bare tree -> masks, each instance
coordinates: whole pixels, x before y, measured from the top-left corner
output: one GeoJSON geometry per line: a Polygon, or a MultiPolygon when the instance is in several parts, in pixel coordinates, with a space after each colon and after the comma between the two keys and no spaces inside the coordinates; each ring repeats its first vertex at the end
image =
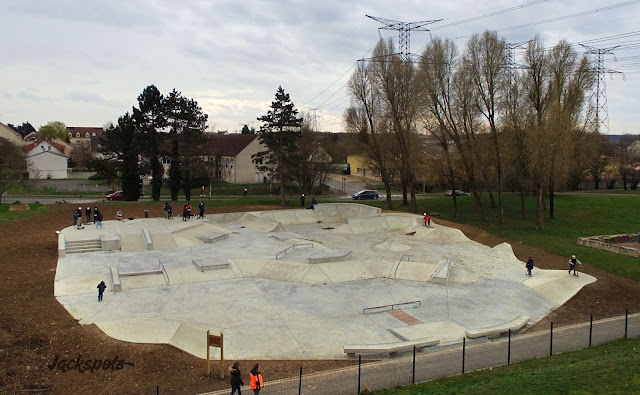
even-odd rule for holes
{"type": "Polygon", "coordinates": [[[403,61],[396,53],[391,39],[386,42],[380,40],[377,47],[380,53],[371,64],[376,83],[381,96],[381,101],[395,139],[395,143],[392,147],[396,148],[395,153],[403,184],[409,191],[411,198],[411,211],[417,213],[417,204],[415,190],[415,167],[418,162],[413,148],[418,144],[416,133],[417,105],[420,79],[416,79],[416,71],[411,61],[403,61]]]}
{"type": "Polygon", "coordinates": [[[464,59],[465,64],[470,70],[479,97],[478,108],[486,119],[493,143],[493,148],[495,156],[495,165],[498,181],[498,219],[500,223],[504,223],[503,186],[502,144],[498,128],[498,116],[503,95],[505,95],[508,84],[507,65],[507,53],[504,40],[498,37],[497,33],[487,31],[481,35],[473,35],[467,44],[464,59]]]}
{"type": "MultiPolygon", "coordinates": [[[[345,113],[345,122],[348,131],[358,134],[361,141],[367,149],[367,155],[380,173],[386,190],[386,205],[388,209],[392,209],[391,190],[388,168],[389,156],[385,147],[386,137],[386,123],[379,93],[376,89],[373,79],[371,68],[372,63],[367,64],[360,62],[349,81],[348,86],[351,97],[351,106],[345,113]]],[[[374,50],[374,56],[382,56],[381,42],[374,50]]]]}
{"type": "MultiPolygon", "coordinates": [[[[428,45],[423,53],[420,65],[423,93],[421,100],[425,110],[424,118],[429,120],[424,122],[424,126],[441,144],[443,150],[449,150],[449,142],[457,149],[460,164],[465,174],[465,179],[473,194],[477,209],[483,221],[484,213],[476,181],[476,137],[479,113],[477,109],[477,96],[469,68],[460,67],[457,48],[452,41],[436,38],[428,45]]],[[[452,191],[456,189],[456,179],[453,175],[453,162],[450,154],[445,152],[449,165],[449,180],[452,191]]],[[[457,214],[457,197],[452,193],[454,210],[457,214]]]]}

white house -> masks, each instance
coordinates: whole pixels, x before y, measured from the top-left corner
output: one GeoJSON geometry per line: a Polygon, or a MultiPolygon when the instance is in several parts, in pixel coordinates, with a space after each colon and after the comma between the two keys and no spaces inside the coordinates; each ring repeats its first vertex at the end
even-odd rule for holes
{"type": "Polygon", "coordinates": [[[30,179],[67,179],[68,162],[69,158],[63,154],[64,147],[54,142],[47,140],[31,143],[25,146],[29,175],[30,179]]]}

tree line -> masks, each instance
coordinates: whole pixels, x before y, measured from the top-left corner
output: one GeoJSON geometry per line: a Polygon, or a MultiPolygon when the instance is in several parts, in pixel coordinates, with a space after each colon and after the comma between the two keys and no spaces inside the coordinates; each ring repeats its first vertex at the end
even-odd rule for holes
{"type": "MultiPolygon", "coordinates": [[[[348,130],[358,135],[372,166],[380,172],[387,194],[387,207],[392,208],[389,172],[399,172],[405,205],[410,194],[412,212],[417,212],[415,189],[420,176],[428,174],[431,181],[443,180],[450,189],[469,188],[478,213],[484,221],[486,212],[480,195],[487,193],[501,223],[505,221],[503,193],[507,190],[520,192],[523,217],[525,213],[525,194],[532,193],[536,196],[536,221],[538,230],[544,228],[545,210],[552,219],[555,215],[554,194],[560,187],[576,188],[588,173],[599,183],[605,173],[608,144],[593,121],[595,109],[586,98],[597,78],[594,69],[587,58],[579,56],[568,42],[561,40],[551,48],[545,48],[539,36],[527,42],[522,63],[515,64],[510,46],[496,32],[472,35],[462,50],[451,40],[436,37],[425,47],[417,61],[402,61],[391,40],[379,40],[369,61],[360,61],[348,84],[351,103],[344,116],[348,130]],[[425,150],[424,135],[436,143],[438,150],[425,150]]],[[[454,212],[457,216],[457,199],[453,193],[454,212]]]]}
{"type": "MultiPolygon", "coordinates": [[[[92,166],[105,178],[120,181],[125,200],[139,200],[142,176],[151,176],[151,197],[158,201],[163,183],[168,183],[172,200],[177,200],[181,189],[186,199],[190,201],[192,188],[200,184],[195,182],[207,179],[211,191],[213,181],[217,179],[217,157],[220,152],[212,133],[207,133],[207,116],[195,100],[187,98],[175,89],[165,96],[153,85],[149,85],[138,97],[138,105],[118,119],[117,123],[109,126],[102,135],[101,157],[93,161],[92,166]],[[165,171],[161,162],[168,163],[168,176],[165,181],[165,171]]],[[[331,158],[324,148],[329,145],[313,130],[309,121],[300,116],[284,89],[279,87],[267,115],[256,118],[263,123],[259,130],[243,128],[242,134],[256,134],[264,149],[254,155],[252,159],[257,170],[264,172],[279,185],[282,205],[284,205],[285,185],[294,180],[303,192],[317,190],[324,182],[328,174],[333,168],[331,158]]]]}

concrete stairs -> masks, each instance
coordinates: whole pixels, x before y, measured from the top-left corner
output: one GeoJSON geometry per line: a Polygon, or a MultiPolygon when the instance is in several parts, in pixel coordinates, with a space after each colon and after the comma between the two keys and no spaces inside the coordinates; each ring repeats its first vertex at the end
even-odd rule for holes
{"type": "Polygon", "coordinates": [[[101,240],[99,239],[95,239],[92,240],[67,241],[66,248],[66,254],[82,253],[102,251],[101,240]]]}

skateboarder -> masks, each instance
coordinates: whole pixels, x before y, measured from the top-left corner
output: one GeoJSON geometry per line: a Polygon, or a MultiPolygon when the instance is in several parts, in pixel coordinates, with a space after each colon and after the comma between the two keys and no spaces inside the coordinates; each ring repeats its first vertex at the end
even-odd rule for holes
{"type": "Polygon", "coordinates": [[[241,395],[241,386],[244,385],[239,368],[239,363],[237,360],[233,365],[229,367],[229,371],[231,376],[231,395],[234,395],[236,392],[241,395]]]}
{"type": "Polygon", "coordinates": [[[533,257],[529,257],[527,263],[526,261],[527,274],[528,276],[532,276],[532,270],[534,266],[534,260],[531,258],[533,257]]]}
{"type": "Polygon", "coordinates": [[[569,273],[570,275],[572,270],[573,270],[573,274],[576,276],[578,276],[577,270],[576,268],[576,264],[581,264],[581,262],[577,259],[575,255],[572,255],[571,259],[569,261],[570,266],[569,273]]]}
{"type": "Polygon", "coordinates": [[[100,285],[99,283],[97,287],[98,291],[98,301],[101,302],[103,298],[103,294],[106,288],[105,282],[101,280],[100,285]]]}

